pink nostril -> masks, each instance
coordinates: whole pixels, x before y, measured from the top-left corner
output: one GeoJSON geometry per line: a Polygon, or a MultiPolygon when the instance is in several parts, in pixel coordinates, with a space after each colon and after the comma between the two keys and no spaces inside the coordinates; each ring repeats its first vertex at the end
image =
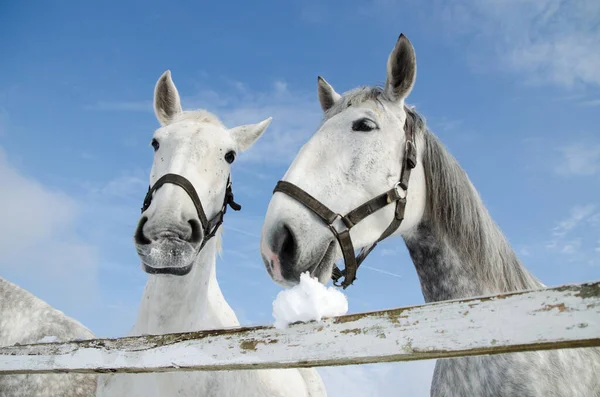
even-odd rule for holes
{"type": "Polygon", "coordinates": [[[278,256],[274,253],[263,243],[261,243],[262,254],[268,264],[272,278],[276,281],[280,281],[280,282],[284,281],[282,273],[280,261],[278,256]]]}
{"type": "Polygon", "coordinates": [[[279,260],[279,258],[275,255],[271,258],[270,263],[270,265],[272,273],[274,279],[278,281],[282,281],[284,280],[282,275],[281,266],[279,260]]]}

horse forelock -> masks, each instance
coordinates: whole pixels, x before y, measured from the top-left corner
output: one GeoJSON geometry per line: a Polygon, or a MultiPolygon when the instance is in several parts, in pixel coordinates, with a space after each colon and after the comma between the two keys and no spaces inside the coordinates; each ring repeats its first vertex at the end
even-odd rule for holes
{"type": "Polygon", "coordinates": [[[206,123],[214,125],[225,129],[224,125],[216,115],[206,110],[202,109],[197,109],[195,110],[183,111],[174,116],[171,122],[174,123],[182,121],[192,121],[202,123],[206,123]]]}

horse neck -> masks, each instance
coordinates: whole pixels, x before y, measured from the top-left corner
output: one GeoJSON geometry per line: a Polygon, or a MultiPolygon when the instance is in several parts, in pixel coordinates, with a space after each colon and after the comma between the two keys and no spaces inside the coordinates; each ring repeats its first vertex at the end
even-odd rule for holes
{"type": "Polygon", "coordinates": [[[224,298],[217,282],[215,268],[217,249],[217,238],[212,238],[204,247],[197,257],[190,273],[184,276],[158,275],[150,275],[145,287],[138,315],[138,319],[134,327],[133,334],[158,334],[193,331],[205,329],[215,329],[240,325],[235,314],[224,298]]]}
{"type": "Polygon", "coordinates": [[[484,206],[477,192],[464,171],[436,138],[422,126],[422,131],[425,145],[422,163],[424,168],[427,201],[422,221],[416,228],[403,236],[419,277],[424,298],[428,302],[494,294],[512,291],[543,287],[523,266],[484,206]]]}

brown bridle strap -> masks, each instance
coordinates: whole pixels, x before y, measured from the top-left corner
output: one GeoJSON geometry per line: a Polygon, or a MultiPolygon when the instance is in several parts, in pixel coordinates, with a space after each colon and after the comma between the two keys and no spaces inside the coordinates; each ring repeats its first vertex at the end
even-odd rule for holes
{"type": "Polygon", "coordinates": [[[406,138],[403,163],[398,183],[391,189],[379,195],[354,209],[344,216],[334,212],[302,189],[287,181],[279,181],[273,192],[281,192],[301,203],[324,221],[334,235],[340,245],[345,265],[343,272],[334,264],[332,278],[336,287],[340,277],[345,276],[341,285],[345,290],[356,278],[356,273],[360,265],[377,244],[395,232],[403,222],[406,203],[406,198],[411,170],[416,166],[417,160],[416,148],[414,140],[414,122],[408,110],[405,127],[405,134],[406,138]],[[362,249],[357,257],[355,256],[353,244],[350,235],[350,229],[368,216],[394,202],[396,203],[395,214],[390,224],[375,243],[362,249]]]}
{"type": "Polygon", "coordinates": [[[192,201],[196,209],[203,231],[203,240],[198,250],[201,250],[208,240],[214,236],[219,227],[223,222],[228,204],[234,211],[238,211],[242,208],[239,204],[235,203],[232,188],[230,177],[228,177],[227,185],[223,204],[220,211],[209,221],[205,213],[199,197],[191,182],[182,176],[170,173],[163,175],[151,188],[150,186],[144,199],[141,211],[143,213],[149,208],[155,191],[165,184],[170,183],[181,187],[188,195],[192,201]]]}

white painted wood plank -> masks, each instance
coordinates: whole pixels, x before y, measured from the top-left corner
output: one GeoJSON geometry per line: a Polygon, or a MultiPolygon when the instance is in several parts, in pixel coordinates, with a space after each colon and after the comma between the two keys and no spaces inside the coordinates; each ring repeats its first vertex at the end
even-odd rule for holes
{"type": "Polygon", "coordinates": [[[349,315],[324,320],[319,323],[296,324],[285,330],[263,327],[241,328],[168,335],[15,346],[0,348],[0,375],[73,371],[82,373],[103,372],[157,372],[179,370],[219,370],[318,366],[413,360],[560,348],[600,346],[600,281],[550,289],[436,303],[412,307],[349,315]]]}

